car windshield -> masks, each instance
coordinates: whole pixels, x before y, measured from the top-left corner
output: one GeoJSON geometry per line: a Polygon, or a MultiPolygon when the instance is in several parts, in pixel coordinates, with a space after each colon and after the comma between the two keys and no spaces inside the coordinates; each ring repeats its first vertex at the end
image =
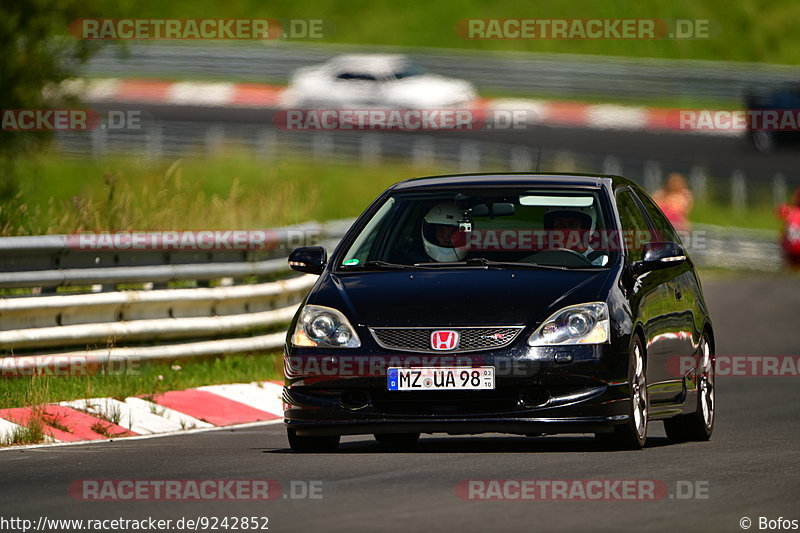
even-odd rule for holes
{"type": "Polygon", "coordinates": [[[345,81],[386,81],[394,79],[403,79],[422,75],[426,73],[423,67],[414,61],[407,58],[389,61],[372,61],[368,58],[360,60],[352,58],[346,61],[332,61],[329,66],[333,74],[337,79],[345,81]]]}
{"type": "Polygon", "coordinates": [[[393,76],[397,79],[401,79],[415,76],[419,76],[425,74],[425,70],[419,65],[415,63],[411,62],[407,62],[400,68],[394,69],[393,76]]]}
{"type": "Polygon", "coordinates": [[[376,81],[377,78],[372,74],[363,72],[346,71],[337,74],[337,78],[341,80],[346,80],[369,81],[376,81]]]}
{"type": "Polygon", "coordinates": [[[456,191],[404,192],[394,194],[378,209],[353,240],[338,263],[342,270],[455,267],[510,268],[557,268],[566,269],[603,268],[611,263],[613,247],[599,245],[599,235],[607,234],[609,220],[598,189],[464,189],[456,191]]]}

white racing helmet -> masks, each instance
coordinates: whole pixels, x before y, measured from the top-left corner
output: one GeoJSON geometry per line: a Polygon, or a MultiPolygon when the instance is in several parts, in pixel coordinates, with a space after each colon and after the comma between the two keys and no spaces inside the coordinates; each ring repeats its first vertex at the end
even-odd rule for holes
{"type": "Polygon", "coordinates": [[[452,226],[455,231],[459,230],[462,214],[453,201],[444,201],[432,207],[425,216],[422,225],[422,239],[426,253],[437,262],[454,261],[461,261],[467,254],[467,245],[457,246],[451,242],[442,242],[436,237],[437,226],[452,226]]]}

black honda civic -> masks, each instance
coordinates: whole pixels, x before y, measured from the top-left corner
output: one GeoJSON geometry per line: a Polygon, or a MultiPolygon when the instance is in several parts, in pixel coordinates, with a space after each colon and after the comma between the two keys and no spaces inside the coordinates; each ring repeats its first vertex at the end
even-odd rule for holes
{"type": "Polygon", "coordinates": [[[291,449],[304,452],[336,450],[342,435],[372,434],[387,449],[412,448],[422,433],[472,434],[494,432],[534,436],[559,433],[590,433],[604,446],[623,449],[643,448],[650,423],[661,419],[671,441],[709,440],[714,424],[714,332],[697,274],[675,230],[649,196],[631,180],[615,176],[505,173],[424,177],[399,182],[380,195],[354,223],[329,258],[322,247],[297,248],[288,259],[292,269],[320,276],[290,324],[285,347],[285,420],[291,449]]]}

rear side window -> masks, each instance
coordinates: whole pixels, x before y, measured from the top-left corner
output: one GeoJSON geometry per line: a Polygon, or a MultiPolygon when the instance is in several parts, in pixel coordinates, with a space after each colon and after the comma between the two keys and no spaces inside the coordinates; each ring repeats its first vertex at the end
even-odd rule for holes
{"type": "Polygon", "coordinates": [[[643,257],[642,244],[641,239],[634,236],[639,233],[650,229],[645,217],[638,204],[634,198],[633,193],[626,189],[617,193],[617,204],[623,231],[625,235],[632,235],[635,237],[624,239],[626,246],[630,243],[632,245],[627,249],[630,262],[641,261],[643,257]]]}

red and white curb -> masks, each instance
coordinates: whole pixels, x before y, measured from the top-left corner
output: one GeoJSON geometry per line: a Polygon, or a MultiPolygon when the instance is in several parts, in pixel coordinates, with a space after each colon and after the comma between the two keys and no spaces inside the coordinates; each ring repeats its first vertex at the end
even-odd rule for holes
{"type": "MultiPolygon", "coordinates": [[[[191,389],[161,393],[148,398],[130,397],[122,401],[111,398],[82,399],[39,406],[43,414],[45,441],[49,443],[65,443],[106,440],[119,438],[174,433],[190,430],[206,429],[283,420],[282,383],[277,381],[258,382],[207,386],[191,389]]],[[[27,424],[34,411],[33,407],[0,409],[0,442],[10,442],[15,432],[27,424]]]]}
{"type": "Polygon", "coordinates": [[[214,107],[277,107],[280,103],[285,87],[277,85],[215,82],[179,82],[159,80],[131,79],[112,79],[82,80],[73,80],[64,85],[68,92],[82,94],[88,102],[110,102],[143,103],[174,105],[194,105],[214,107]]]}
{"type": "MultiPolygon", "coordinates": [[[[245,108],[277,108],[283,106],[285,86],[250,83],[200,82],[179,82],[159,80],[127,79],[72,80],[64,85],[67,91],[81,94],[89,102],[114,102],[133,104],[191,105],[195,106],[245,108]]],[[[742,134],[740,130],[726,129],[691,130],[679,128],[679,112],[686,111],[715,113],[715,110],[702,110],[659,108],[605,104],[590,104],[555,100],[498,98],[494,99],[480,99],[477,103],[478,108],[490,110],[516,110],[533,112],[535,123],[552,126],[613,130],[694,133],[729,136],[742,134]]]]}

